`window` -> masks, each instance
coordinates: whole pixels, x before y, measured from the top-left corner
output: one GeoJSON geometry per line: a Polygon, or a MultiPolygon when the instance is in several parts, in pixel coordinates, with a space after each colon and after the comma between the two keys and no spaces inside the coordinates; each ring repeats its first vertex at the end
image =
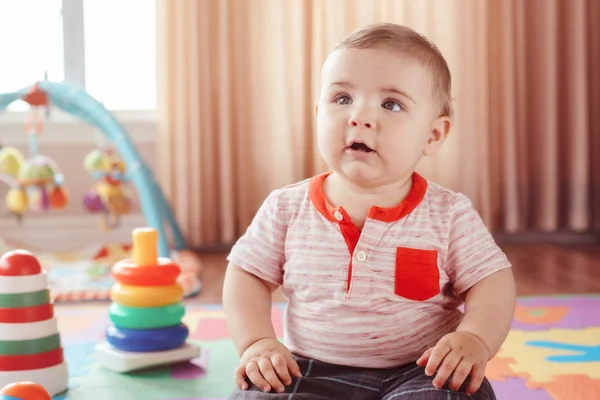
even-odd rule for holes
{"type": "MultiPolygon", "coordinates": [[[[2,54],[0,65],[0,93],[11,92],[32,84],[46,76],[53,81],[70,81],[83,86],[88,93],[100,101],[110,110],[153,110],[156,106],[156,8],[154,0],[0,0],[0,47],[2,54]]],[[[26,105],[13,102],[9,110],[25,110],[26,105]]]]}
{"type": "Polygon", "coordinates": [[[61,0],[0,0],[0,50],[3,54],[0,58],[0,93],[15,91],[43,78],[46,71],[50,80],[60,80],[64,78],[62,23],[61,10],[61,0]]]}
{"type": "Polygon", "coordinates": [[[154,109],[156,104],[156,20],[154,0],[84,0],[85,56],[85,67],[86,87],[90,94],[102,101],[106,107],[114,109],[154,109]]]}

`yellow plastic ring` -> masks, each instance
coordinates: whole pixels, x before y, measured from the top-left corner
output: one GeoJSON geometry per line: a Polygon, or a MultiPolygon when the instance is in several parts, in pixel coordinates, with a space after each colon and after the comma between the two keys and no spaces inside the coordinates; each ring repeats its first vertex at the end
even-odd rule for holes
{"type": "Polygon", "coordinates": [[[163,286],[154,286],[150,287],[125,285],[120,283],[115,283],[111,290],[111,300],[121,305],[131,307],[160,307],[174,304],[180,301],[183,295],[184,290],[182,286],[177,283],[173,285],[163,286]]]}

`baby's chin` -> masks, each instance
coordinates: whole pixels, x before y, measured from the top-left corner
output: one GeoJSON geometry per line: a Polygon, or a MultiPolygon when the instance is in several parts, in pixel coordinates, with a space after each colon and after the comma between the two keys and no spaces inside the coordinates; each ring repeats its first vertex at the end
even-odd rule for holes
{"type": "Polygon", "coordinates": [[[385,172],[378,166],[360,162],[351,162],[345,163],[339,168],[338,174],[355,185],[367,187],[377,186],[383,176],[385,176],[385,172]]]}

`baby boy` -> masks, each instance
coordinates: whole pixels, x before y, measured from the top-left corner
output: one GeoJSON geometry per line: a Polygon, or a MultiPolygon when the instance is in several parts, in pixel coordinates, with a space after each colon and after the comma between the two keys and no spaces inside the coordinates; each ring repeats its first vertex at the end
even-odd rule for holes
{"type": "Polygon", "coordinates": [[[316,108],[318,144],[322,156],[331,171],[271,192],[258,211],[249,228],[233,247],[225,280],[223,300],[230,331],[242,361],[233,373],[237,387],[230,399],[458,399],[470,394],[475,399],[496,399],[485,373],[486,363],[496,354],[509,332],[515,305],[515,287],[510,263],[495,242],[468,197],[429,181],[414,171],[420,159],[437,153],[447,137],[452,123],[451,79],[447,64],[437,48],[426,39],[407,27],[385,23],[364,28],[343,39],[328,57],[322,69],[321,90],[316,108]],[[271,292],[281,285],[286,300],[284,343],[278,341],[271,322],[271,292]]]}

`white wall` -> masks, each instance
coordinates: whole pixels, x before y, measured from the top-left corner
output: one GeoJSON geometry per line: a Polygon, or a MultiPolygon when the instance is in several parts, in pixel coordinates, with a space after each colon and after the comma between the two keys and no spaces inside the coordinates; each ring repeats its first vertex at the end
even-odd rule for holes
{"type": "MultiPolygon", "coordinates": [[[[125,218],[120,228],[108,233],[99,228],[99,215],[91,215],[83,210],[82,201],[84,194],[93,186],[93,180],[83,168],[83,161],[86,154],[100,144],[107,143],[98,138],[104,138],[95,127],[83,123],[59,112],[53,112],[51,120],[46,122],[44,132],[39,140],[39,153],[44,154],[54,159],[65,176],[66,184],[70,197],[70,203],[64,210],[54,211],[38,214],[28,214],[20,224],[8,211],[5,204],[5,199],[8,187],[0,181],[0,238],[19,242],[37,248],[57,250],[68,250],[91,244],[129,240],[132,229],[145,223],[139,207],[135,208],[133,213],[125,218]]],[[[125,113],[115,114],[125,127],[145,161],[156,159],[156,125],[152,114],[143,113],[125,113]]],[[[26,115],[13,113],[0,113],[0,142],[5,145],[17,147],[23,151],[25,155],[29,154],[28,139],[24,132],[24,123],[26,115]]]]}

